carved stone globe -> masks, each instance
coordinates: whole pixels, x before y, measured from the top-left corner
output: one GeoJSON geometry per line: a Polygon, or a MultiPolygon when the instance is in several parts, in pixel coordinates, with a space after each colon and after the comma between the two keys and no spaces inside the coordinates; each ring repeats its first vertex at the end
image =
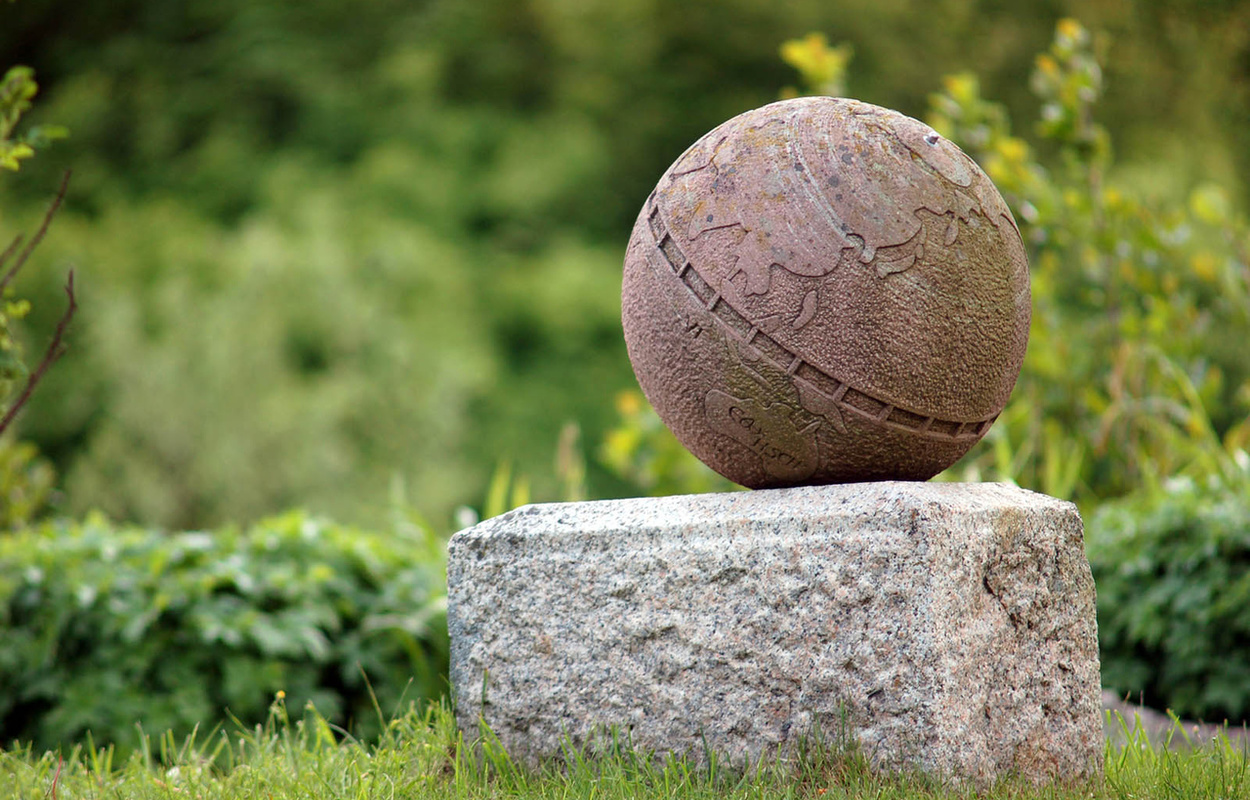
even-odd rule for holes
{"type": "Polygon", "coordinates": [[[818,97],[777,102],[732,118],[697,141],[666,171],[637,218],[624,263],[622,317],[629,356],[642,389],[665,423],[690,451],[726,478],[752,488],[876,480],[926,480],[955,462],[984,435],[1006,404],[1024,358],[1032,309],[1025,249],[1012,214],[991,181],[966,154],[923,123],[893,111],[853,100],[818,97]]]}

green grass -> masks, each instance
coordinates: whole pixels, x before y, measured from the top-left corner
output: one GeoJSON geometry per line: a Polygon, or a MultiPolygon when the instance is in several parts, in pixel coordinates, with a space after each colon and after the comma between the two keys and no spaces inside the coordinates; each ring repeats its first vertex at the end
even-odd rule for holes
{"type": "MultiPolygon", "coordinates": [[[[605,798],[802,798],[841,799],[962,798],[975,796],[971,790],[948,787],[923,776],[874,776],[853,749],[837,744],[805,747],[791,759],[740,772],[712,763],[698,766],[682,759],[653,760],[619,748],[595,760],[571,753],[560,764],[533,771],[517,765],[490,739],[475,753],[456,732],[453,716],[441,707],[399,715],[390,723],[380,741],[367,746],[335,730],[311,709],[293,721],[281,701],[274,704],[267,725],[251,730],[218,731],[176,743],[170,736],[145,740],[146,746],[122,763],[114,763],[111,749],[80,746],[62,753],[38,753],[18,747],[0,752],[0,797],[60,800],[71,798],[263,798],[277,800],[348,798],[605,798]]],[[[1142,736],[1132,734],[1126,747],[1107,747],[1105,779],[1097,783],[1036,788],[1007,780],[984,796],[1003,799],[1134,798],[1250,798],[1250,770],[1246,752],[1223,740],[1175,750],[1151,746],[1142,736]]]]}

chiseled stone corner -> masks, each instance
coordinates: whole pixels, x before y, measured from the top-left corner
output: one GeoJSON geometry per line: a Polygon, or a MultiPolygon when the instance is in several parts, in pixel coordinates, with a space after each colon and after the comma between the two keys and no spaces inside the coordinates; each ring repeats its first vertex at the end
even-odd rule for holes
{"type": "Polygon", "coordinates": [[[609,726],[626,732],[637,749],[701,756],[706,746],[736,764],[784,754],[803,734],[851,732],[878,769],[914,769],[982,785],[1012,773],[1037,782],[1090,778],[1101,771],[1103,738],[1094,585],[1084,552],[1082,522],[1074,505],[1004,484],[882,482],[724,494],[526,506],[453,536],[448,571],[452,679],[460,727],[474,738],[483,719],[513,756],[531,762],[561,753],[562,740],[581,747],[609,726]]]}

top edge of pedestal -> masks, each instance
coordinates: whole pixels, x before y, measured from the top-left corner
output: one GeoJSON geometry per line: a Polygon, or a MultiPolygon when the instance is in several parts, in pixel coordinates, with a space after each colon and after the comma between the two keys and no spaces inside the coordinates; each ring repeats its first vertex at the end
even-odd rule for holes
{"type": "Polygon", "coordinates": [[[1076,507],[1072,503],[1006,483],[965,483],[888,481],[734,492],[525,505],[461,531],[453,539],[490,536],[498,532],[575,530],[584,535],[598,531],[619,531],[624,527],[663,528],[721,520],[747,520],[754,523],[792,520],[809,522],[903,512],[912,509],[917,511],[956,512],[967,515],[994,514],[1010,511],[1046,511],[1077,515],[1076,507]]]}

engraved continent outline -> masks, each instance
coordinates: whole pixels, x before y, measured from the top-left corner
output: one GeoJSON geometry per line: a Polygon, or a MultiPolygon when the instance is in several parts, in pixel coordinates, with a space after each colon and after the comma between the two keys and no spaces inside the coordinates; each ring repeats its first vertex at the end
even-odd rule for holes
{"type": "MultiPolygon", "coordinates": [[[[922,215],[924,211],[945,222],[940,232],[943,245],[950,246],[958,239],[960,221],[967,223],[975,213],[1001,230],[1003,220],[1019,238],[1018,226],[1002,199],[976,170],[969,157],[927,125],[898,114],[893,127],[886,124],[880,111],[866,106],[849,110],[852,117],[891,140],[923,164],[927,172],[950,187],[953,201],[937,209],[924,204],[895,219],[893,227],[909,234],[897,241],[875,241],[856,232],[813,179],[814,173],[794,131],[796,120],[807,112],[797,108],[788,115],[702,139],[684,153],[670,174],[670,180],[687,179],[696,183],[690,191],[705,198],[691,218],[686,236],[691,243],[708,234],[738,227],[744,233],[727,280],[745,276],[747,294],[764,294],[771,285],[774,266],[801,277],[818,278],[828,276],[844,264],[859,263],[873,267],[880,279],[906,271],[923,258],[925,247],[937,222],[922,215]],[[822,218],[833,242],[840,245],[837,258],[832,259],[803,247],[802,237],[792,236],[786,248],[770,245],[766,221],[744,214],[730,202],[735,192],[720,183],[736,179],[739,142],[756,135],[769,125],[781,125],[780,148],[786,156],[771,170],[773,179],[780,182],[783,194],[803,198],[822,218]]],[[[815,316],[816,288],[806,294],[792,324],[798,330],[815,316]]],[[[849,165],[853,156],[844,152],[841,159],[849,165]]]]}
{"type": "MultiPolygon", "coordinates": [[[[752,324],[731,306],[700,277],[667,229],[654,193],[648,200],[646,213],[653,246],[669,269],[669,275],[687,290],[694,304],[708,314],[710,323],[725,331],[730,342],[736,343],[734,354],[745,369],[765,385],[770,382],[747,362],[767,362],[772,369],[786,373],[797,395],[799,407],[811,416],[823,419],[834,432],[847,433],[845,417],[849,414],[884,427],[943,442],[974,440],[981,438],[997,418],[998,412],[984,419],[971,421],[949,420],[913,411],[873,396],[814,366],[770,336],[762,320],[752,324]]],[[[808,425],[796,433],[806,434],[817,430],[808,425]]],[[[769,407],[787,404],[775,401],[769,407]]]]}

